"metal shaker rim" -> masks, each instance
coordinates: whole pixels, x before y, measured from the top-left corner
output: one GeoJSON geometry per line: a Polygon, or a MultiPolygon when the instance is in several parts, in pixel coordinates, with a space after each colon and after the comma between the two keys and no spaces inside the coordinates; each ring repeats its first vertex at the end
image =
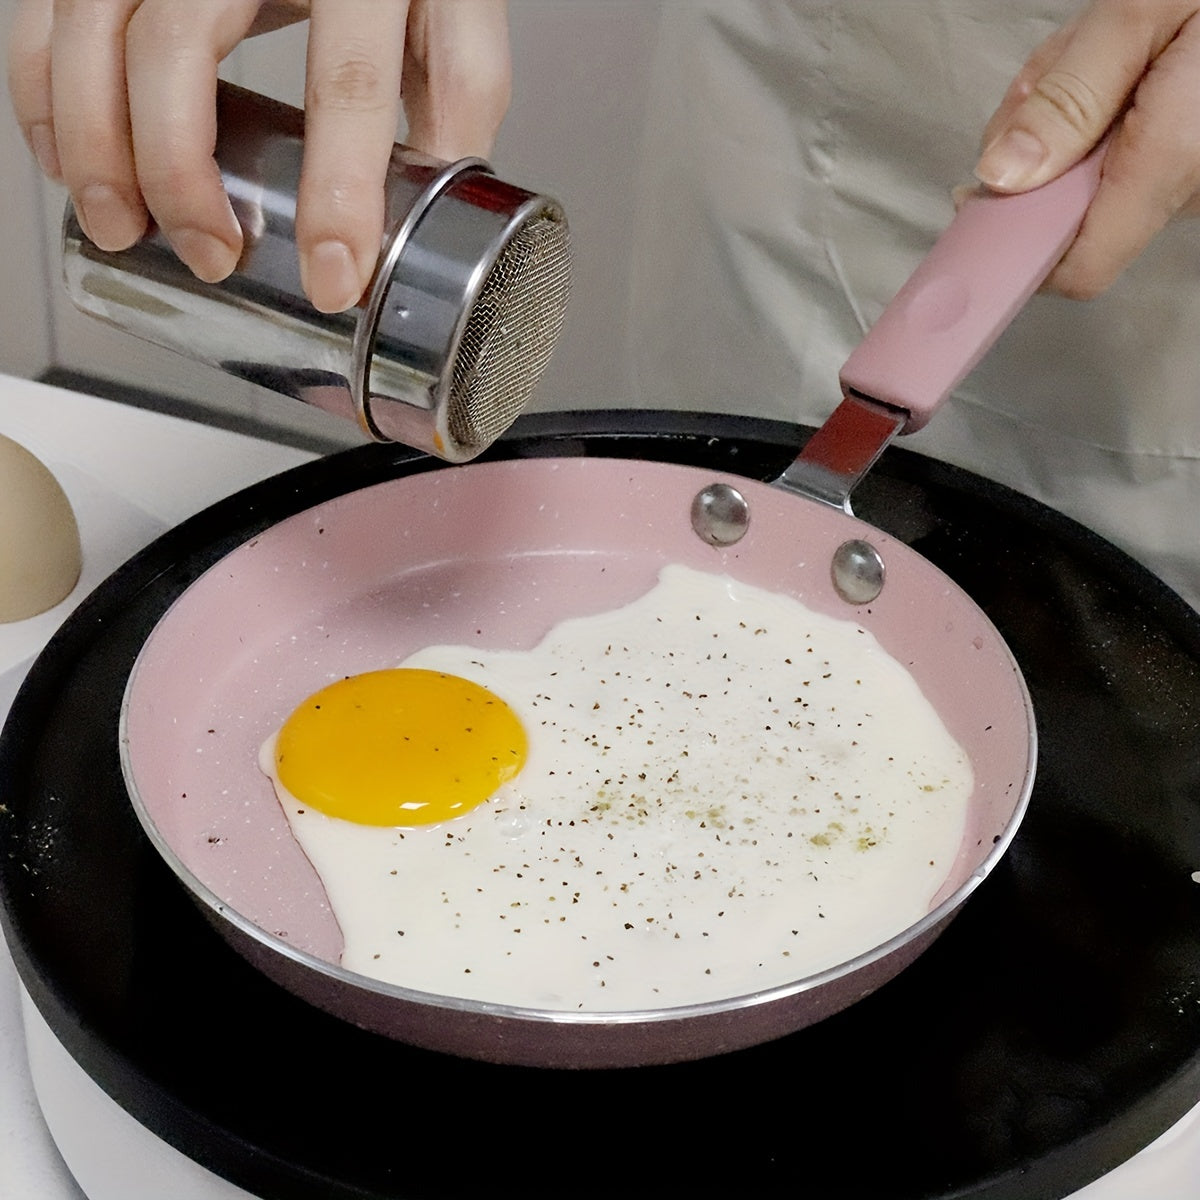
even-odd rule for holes
{"type": "Polygon", "coordinates": [[[364,430],[375,438],[424,445],[447,461],[467,461],[502,434],[524,406],[545,365],[562,324],[569,287],[569,238],[564,214],[557,202],[498,180],[485,160],[469,158],[446,166],[431,177],[385,241],[380,263],[360,307],[351,360],[356,415],[364,430]]]}
{"type": "Polygon", "coordinates": [[[445,165],[410,202],[411,206],[395,229],[389,233],[362,303],[363,316],[356,322],[351,351],[351,390],[355,415],[363,431],[376,440],[388,440],[372,419],[369,398],[370,360],[377,330],[381,305],[390,287],[394,270],[410,235],[435,198],[463,171],[473,166],[489,172],[491,166],[482,158],[465,158],[445,165]]]}

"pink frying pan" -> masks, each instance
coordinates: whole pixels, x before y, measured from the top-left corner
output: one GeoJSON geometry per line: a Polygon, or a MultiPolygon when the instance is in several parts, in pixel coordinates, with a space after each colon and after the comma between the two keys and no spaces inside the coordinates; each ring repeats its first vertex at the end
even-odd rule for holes
{"type": "Polygon", "coordinates": [[[148,638],[128,682],[120,732],[123,767],[134,807],[154,845],[228,942],[282,986],[349,1022],[424,1047],[503,1064],[606,1067],[687,1060],[750,1046],[804,1027],[853,1003],[893,977],[925,949],[1000,859],[1017,830],[1032,788],[1037,734],[1020,668],[983,612],[948,578],[908,547],[849,514],[850,491],[893,434],[921,426],[1040,283],[1074,236],[1099,179],[1099,155],[1037,193],[970,200],[844,368],[842,405],[774,486],[676,465],[608,459],[525,459],[440,469],[349,492],[283,521],[227,555],[186,590],[148,638]],[[260,746],[299,702],[335,677],[391,665],[431,642],[527,650],[562,619],[614,609],[649,591],[666,563],[679,563],[795,596],[812,609],[858,622],[909,670],[971,760],[975,784],[959,855],[925,917],[896,937],[821,973],[763,991],[685,1007],[618,1013],[537,1010],[424,993],[371,980],[340,967],[341,935],[319,879],[295,841],[257,759],[260,746]]]}

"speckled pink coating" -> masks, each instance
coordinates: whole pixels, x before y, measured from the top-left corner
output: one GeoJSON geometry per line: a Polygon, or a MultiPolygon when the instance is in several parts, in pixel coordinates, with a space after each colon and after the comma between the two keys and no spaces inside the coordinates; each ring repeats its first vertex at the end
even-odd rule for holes
{"type": "Polygon", "coordinates": [[[155,843],[240,950],[287,987],[372,1029],[426,1045],[499,1061],[604,1065],[697,1056],[787,1032],[845,1006],[898,971],[948,914],[939,910],[910,937],[813,985],[813,981],[699,1019],[652,1015],[642,1022],[599,1015],[494,1014],[458,1001],[431,1010],[419,995],[352,977],[336,968],[341,938],[318,879],[294,840],[257,759],[260,745],[302,699],[335,677],[394,664],[423,645],[446,642],[528,649],[561,619],[615,608],[650,590],[662,565],[674,561],[794,595],[813,608],[858,621],[910,670],[972,760],[976,782],[967,837],[944,893],[952,908],[962,901],[1010,839],[1031,787],[1035,740],[1027,695],[1014,660],[985,615],[952,582],[903,544],[831,509],[760,484],[695,468],[607,459],[570,458],[509,461],[434,471],[355,491],[289,518],[226,556],[180,596],[148,640],[131,677],[123,723],[123,757],[135,804],[155,843]],[[737,546],[718,551],[694,536],[688,515],[695,492],[719,479],[740,489],[751,505],[751,529],[737,546]],[[834,549],[849,537],[868,537],[886,559],[888,581],[878,601],[852,610],[834,593],[828,568],[834,549]],[[719,1045],[695,1035],[707,1025],[720,1030],[719,1045]]]}

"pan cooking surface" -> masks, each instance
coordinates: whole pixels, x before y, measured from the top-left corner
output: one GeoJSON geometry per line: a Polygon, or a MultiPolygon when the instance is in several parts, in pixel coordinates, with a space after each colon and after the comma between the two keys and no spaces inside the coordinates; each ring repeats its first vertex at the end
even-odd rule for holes
{"type": "MultiPolygon", "coordinates": [[[[786,1189],[814,1197],[1060,1196],[1082,1185],[1147,1143],[1200,1097],[1200,887],[1190,877],[1200,866],[1195,714],[1200,711],[1200,618],[1122,555],[1046,510],[950,468],[891,451],[857,496],[859,515],[912,544],[970,591],[1015,650],[1039,713],[1040,769],[1029,814],[1009,854],[939,941],[898,979],[852,1009],[780,1042],[717,1059],[669,1067],[577,1073],[494,1067],[420,1051],[359,1031],[292,998],[241,961],[207,926],[143,836],[125,798],[113,731],[127,675],[141,644],[169,602],[212,562],[260,529],[326,496],[432,465],[394,447],[364,447],[268,481],[184,524],[125,567],[80,609],[35,665],[0,743],[0,773],[9,782],[0,827],[5,928],[23,979],[54,1031],[92,1076],[151,1130],[250,1191],[275,1198],[439,1196],[513,1185],[534,1194],[615,1194],[633,1187],[683,1189],[723,1181],[750,1195],[786,1189]]],[[[791,431],[774,424],[657,414],[598,415],[526,422],[492,456],[588,454],[660,458],[770,479],[792,457],[791,431]]]]}
{"type": "MultiPolygon", "coordinates": [[[[792,596],[876,642],[906,669],[971,765],[975,788],[943,858],[936,828],[905,858],[940,920],[976,885],[1007,846],[1025,803],[1031,772],[1030,717],[1026,694],[1007,647],[968,597],[910,548],[841,513],[741,478],[754,517],[744,539],[721,551],[696,538],[688,519],[693,497],[714,475],[669,464],[575,457],[489,463],[362,487],[282,521],[222,559],[170,607],[139,657],[127,692],[123,729],[126,775],[149,833],[204,901],[223,915],[225,904],[268,933],[253,961],[311,951],[321,975],[342,950],[321,884],[361,885],[366,862],[356,854],[343,876],[314,848],[293,839],[270,782],[257,766],[261,745],[302,699],[335,678],[397,663],[421,648],[448,643],[485,659],[491,649],[527,655],[566,619],[607,612],[646,595],[666,564],[792,596]],[[850,536],[873,537],[888,562],[888,586],[873,603],[850,609],[835,592],[830,567],[836,548],[850,536]]],[[[723,915],[725,930],[673,938],[653,951],[634,935],[601,947],[626,922],[653,916],[665,936],[673,920],[662,900],[667,883],[649,863],[636,884],[637,910],[612,911],[578,935],[597,899],[598,851],[584,840],[559,851],[580,866],[559,871],[553,890],[584,889],[564,911],[502,872],[508,856],[534,853],[507,831],[494,864],[479,863],[463,893],[446,876],[429,882],[428,901],[473,930],[502,930],[519,894],[527,902],[513,931],[545,917],[559,939],[539,952],[553,959],[618,957],[609,997],[623,993],[622,974],[634,970],[645,989],[624,1010],[723,1002],[764,989],[794,989],[811,970],[777,955],[777,940],[800,927],[795,949],[847,929],[847,903],[833,900],[825,877],[856,866],[821,867],[822,932],[809,931],[803,868],[761,861],[791,856],[764,836],[717,847],[680,826],[669,852],[694,866],[723,862],[726,875],[701,907],[723,915]],[[657,1005],[649,983],[681,954],[712,956],[715,974],[688,996],[679,979],[664,980],[657,1005]],[[728,874],[773,872],[789,879],[755,918],[728,874]],[[743,921],[774,927],[760,950],[743,921]],[[658,959],[634,968],[637,954],[658,959]]],[[[869,872],[881,895],[876,942],[848,932],[837,978],[764,1014],[713,1023],[707,1041],[694,1020],[686,1035],[583,1014],[574,1056],[541,1025],[520,1039],[515,1025],[452,1037],[463,1020],[455,1005],[443,1006],[434,1041],[425,1035],[430,1018],[401,1001],[348,1010],[349,984],[330,1005],[320,982],[276,963],[267,973],[337,1014],[427,1047],[523,1065],[632,1065],[706,1055],[790,1031],[854,1000],[897,970],[915,950],[870,973],[852,960],[888,940],[922,936],[935,918],[904,918],[904,878],[874,861],[869,872]]],[[[572,721],[608,747],[589,768],[579,750],[560,765],[601,783],[590,771],[646,768],[663,744],[677,772],[704,760],[708,749],[669,729],[606,733],[601,701],[580,696],[572,721]]],[[[760,663],[758,678],[812,696],[813,718],[831,702],[802,637],[803,618],[790,613],[744,631],[751,644],[729,658],[760,663]]],[[[729,711],[707,771],[727,781],[721,798],[736,803],[738,771],[758,773],[731,741],[756,703],[770,710],[751,673],[727,682],[742,711],[729,711]]],[[[833,703],[840,724],[860,701],[890,744],[894,771],[920,770],[921,734],[896,732],[912,714],[893,711],[886,692],[864,677],[863,696],[833,703]]],[[[688,608],[673,674],[685,694],[708,649],[716,704],[725,648],[688,608]]],[[[522,715],[545,751],[557,708],[570,690],[571,657],[542,667],[546,692],[522,715]]],[[[937,798],[914,794],[889,801],[900,808],[889,849],[900,855],[905,818],[937,798]]],[[[480,984],[480,969],[463,992],[443,962],[448,994],[519,1003],[480,984]]],[[[527,974],[537,935],[526,930],[509,968],[527,974]]],[[[487,832],[460,830],[445,855],[479,849],[487,832]]],[[[421,958],[422,922],[407,920],[403,953],[421,958]]],[[[655,674],[652,639],[623,669],[655,674]]],[[[623,862],[631,851],[619,826],[600,842],[623,862]]],[[[591,655],[599,676],[622,671],[620,647],[602,670],[603,643],[591,655]]],[[[679,883],[684,910],[706,885],[679,883]]],[[[372,948],[383,951],[395,927],[387,924],[372,948]]],[[[654,845],[653,821],[639,839],[643,850],[654,845]]],[[[394,982],[428,978],[406,967],[394,982]]],[[[538,812],[539,792],[531,783],[529,814],[538,812]]],[[[800,819],[792,849],[808,843],[800,819]]],[[[652,692],[633,692],[651,713],[652,692]]],[[[726,635],[741,623],[726,609],[726,635]]],[[[595,795],[619,796],[619,782],[595,795]]],[[[518,686],[509,699],[534,698],[518,686]]]]}

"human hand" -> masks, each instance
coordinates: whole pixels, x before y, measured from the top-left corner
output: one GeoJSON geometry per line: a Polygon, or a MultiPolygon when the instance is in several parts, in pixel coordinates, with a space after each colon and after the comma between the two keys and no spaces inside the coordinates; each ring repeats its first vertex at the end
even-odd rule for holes
{"type": "Polygon", "coordinates": [[[1200,4],[1192,0],[1093,0],[1080,15],[1041,44],[1013,82],[985,130],[976,176],[995,191],[1019,192],[1045,183],[1075,163],[1112,128],[1101,184],[1075,241],[1044,286],[1072,298],[1087,299],[1102,293],[1174,216],[1200,214],[1200,4]]]}
{"type": "Polygon", "coordinates": [[[243,238],[214,161],[217,65],[243,38],[309,17],[305,96],[306,134],[296,224],[302,279],[315,308],[337,312],[358,302],[375,266],[383,234],[385,172],[403,107],[411,146],[446,160],[487,154],[509,103],[510,81],[506,0],[203,0],[20,0],[9,47],[9,84],[17,119],[43,171],[69,188],[83,231],[101,249],[119,251],[139,240],[152,217],[183,262],[201,279],[215,283],[235,269],[243,238]]]}

